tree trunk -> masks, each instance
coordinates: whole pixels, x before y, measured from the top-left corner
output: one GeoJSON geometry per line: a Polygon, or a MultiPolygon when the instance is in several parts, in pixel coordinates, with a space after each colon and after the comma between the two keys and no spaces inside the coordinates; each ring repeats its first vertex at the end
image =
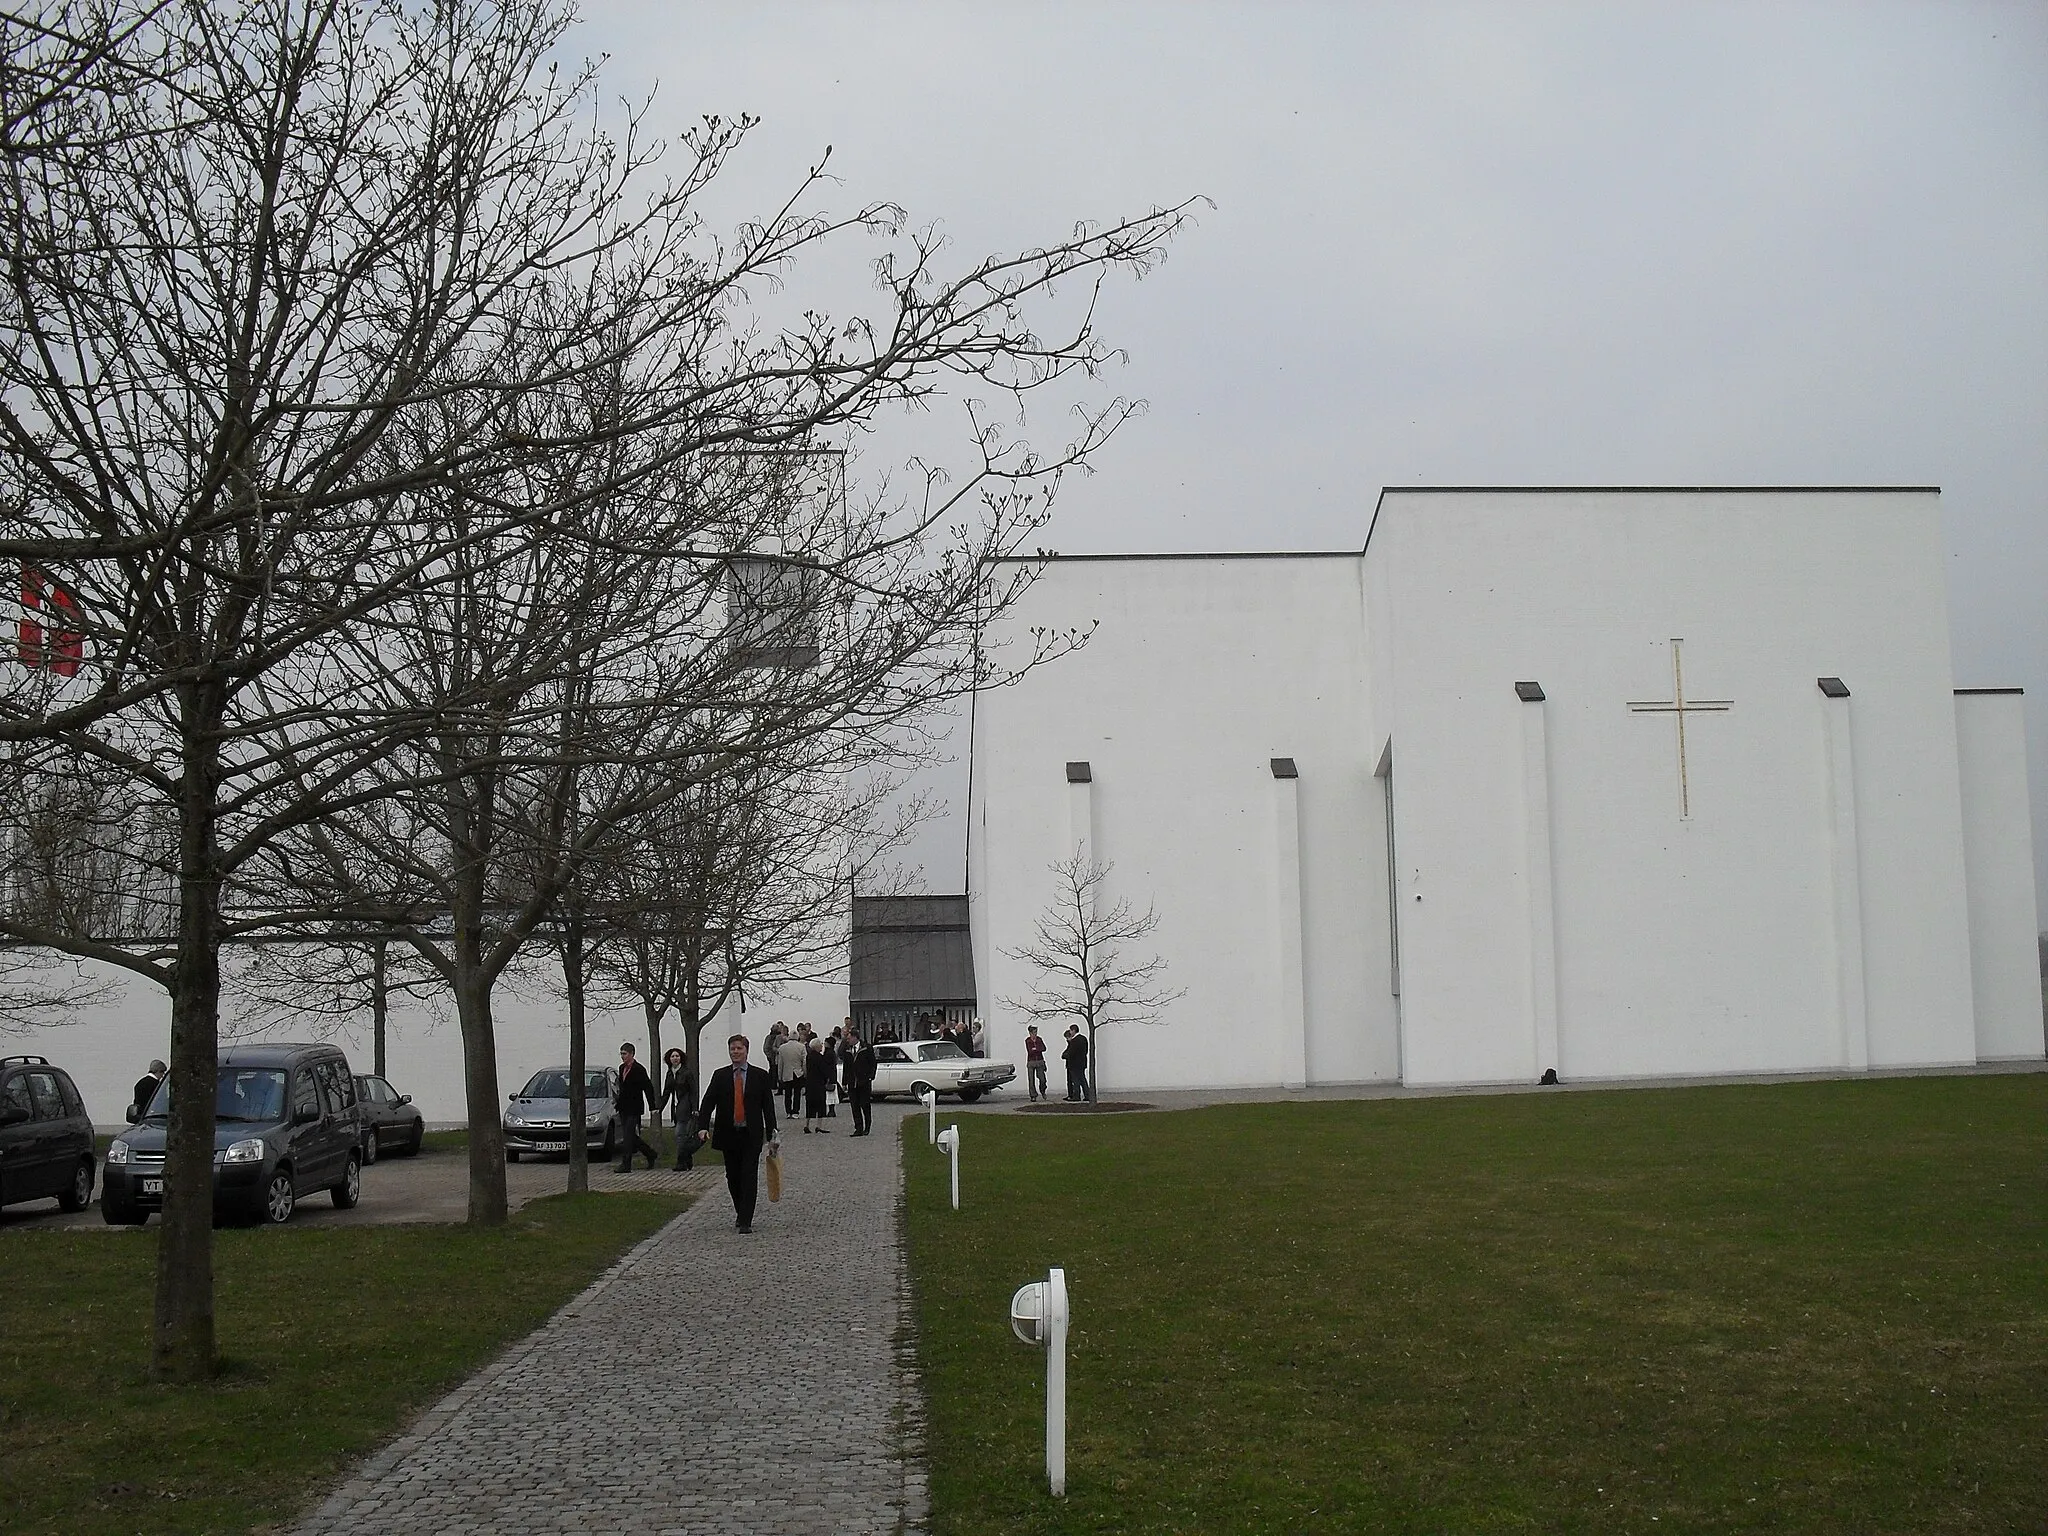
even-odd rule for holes
{"type": "Polygon", "coordinates": [[[387,1078],[386,1037],[388,1005],[388,988],[386,958],[386,940],[378,939],[373,947],[372,1005],[373,1021],[373,1058],[375,1076],[387,1078]]]}
{"type": "Polygon", "coordinates": [[[185,740],[183,774],[179,789],[179,941],[171,1002],[170,1107],[165,1166],[165,1194],[158,1250],[150,1376],[159,1381],[194,1382],[212,1375],[215,1345],[212,1255],[213,1165],[218,1040],[220,883],[215,793],[218,767],[218,729],[224,705],[218,685],[198,684],[186,689],[180,701],[185,740]]]}
{"type": "Polygon", "coordinates": [[[503,1132],[491,1003],[491,980],[483,972],[480,950],[480,902],[473,893],[458,894],[452,950],[458,1020],[462,1036],[469,1142],[469,1180],[468,1221],[480,1225],[501,1225],[508,1215],[503,1132]]]}
{"type": "Polygon", "coordinates": [[[583,954],[583,934],[580,906],[573,896],[564,905],[562,960],[568,1008],[569,1037],[568,1192],[589,1191],[587,1138],[584,1132],[587,1117],[585,1072],[587,1059],[583,954]]]}
{"type": "Polygon", "coordinates": [[[700,1017],[700,1000],[695,978],[687,978],[684,983],[678,1002],[679,1026],[683,1033],[687,1058],[702,1078],[700,1040],[703,1021],[700,1017]]]}
{"type": "MultiPolygon", "coordinates": [[[[657,1092],[665,1085],[666,1071],[660,1033],[661,1012],[650,999],[642,999],[647,1029],[649,1061],[649,1069],[654,1078],[657,1092]]],[[[658,1102],[649,1121],[657,1134],[662,1125],[662,1105],[658,1102]]]]}

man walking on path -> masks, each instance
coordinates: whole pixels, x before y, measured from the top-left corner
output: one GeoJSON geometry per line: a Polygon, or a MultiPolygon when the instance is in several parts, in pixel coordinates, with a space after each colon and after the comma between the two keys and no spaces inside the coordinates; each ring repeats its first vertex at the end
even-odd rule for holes
{"type": "Polygon", "coordinates": [[[1035,1024],[1027,1027],[1025,1047],[1027,1062],[1027,1083],[1030,1102],[1036,1102],[1042,1098],[1048,1098],[1046,1067],[1046,1045],[1035,1024]]]}
{"type": "MultiPolygon", "coordinates": [[[[910,1318],[901,1273],[901,1139],[881,1133],[907,1110],[878,1104],[875,1135],[786,1146],[790,1177],[775,1216],[743,1238],[710,1190],[567,1306],[440,1401],[406,1431],[348,1470],[294,1536],[583,1536],[602,1531],[628,1536],[897,1536],[929,1528],[924,1469],[914,1435],[924,1402],[897,1343],[910,1318]],[[563,1413],[566,1384],[596,1384],[610,1412],[563,1413]],[[797,1341],[806,1367],[794,1410],[788,1373],[775,1367],[797,1341]],[[828,1300],[820,1313],[807,1292],[828,1300]]],[[[678,1176],[692,1190],[712,1173],[678,1176]]]]}
{"type": "Polygon", "coordinates": [[[877,1071],[877,1057],[872,1043],[859,1037],[856,1031],[851,1037],[856,1043],[850,1067],[852,1112],[855,1124],[854,1136],[870,1135],[872,1127],[872,1087],[877,1071]]]}
{"type": "Polygon", "coordinates": [[[724,1155],[727,1182],[739,1233],[751,1233],[758,1188],[758,1164],[765,1143],[774,1136],[776,1124],[774,1099],[767,1071],[748,1065],[748,1041],[744,1035],[733,1034],[728,1041],[731,1064],[711,1075],[699,1112],[699,1137],[724,1155]]]}
{"type": "Polygon", "coordinates": [[[617,1118],[621,1159],[616,1171],[630,1174],[636,1152],[645,1155],[650,1172],[657,1166],[658,1154],[640,1135],[641,1118],[656,1106],[657,1098],[648,1070],[637,1061],[634,1046],[630,1041],[621,1044],[618,1084],[614,1105],[617,1118]]]}

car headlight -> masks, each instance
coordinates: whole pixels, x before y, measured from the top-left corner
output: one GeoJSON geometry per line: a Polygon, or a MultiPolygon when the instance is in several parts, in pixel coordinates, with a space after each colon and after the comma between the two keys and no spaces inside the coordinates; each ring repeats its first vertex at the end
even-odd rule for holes
{"type": "Polygon", "coordinates": [[[509,1128],[523,1128],[525,1122],[523,1117],[517,1114],[509,1113],[504,1117],[504,1124],[509,1128]]]}
{"type": "Polygon", "coordinates": [[[129,1146],[125,1141],[117,1140],[112,1142],[107,1151],[105,1160],[108,1165],[125,1165],[129,1160],[129,1146]]]}
{"type": "Polygon", "coordinates": [[[227,1148],[223,1158],[223,1163],[232,1164],[262,1162],[264,1155],[264,1142],[260,1139],[245,1139],[232,1144],[227,1148]]]}

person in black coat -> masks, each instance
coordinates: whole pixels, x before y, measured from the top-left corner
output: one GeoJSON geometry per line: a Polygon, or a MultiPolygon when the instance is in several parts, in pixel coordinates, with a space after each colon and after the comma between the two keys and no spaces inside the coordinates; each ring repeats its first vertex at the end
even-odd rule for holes
{"type": "Polygon", "coordinates": [[[1070,1103],[1089,1099],[1088,1070],[1089,1047],[1087,1039],[1078,1026],[1070,1026],[1067,1032],[1068,1043],[1062,1054],[1067,1073],[1067,1099],[1070,1103]]]}
{"type": "Polygon", "coordinates": [[[694,1118],[698,1103],[695,1075],[688,1062],[687,1054],[681,1048],[671,1048],[664,1055],[665,1073],[658,1109],[667,1108],[673,1117],[676,1138],[675,1169],[681,1171],[691,1169],[697,1141],[694,1118]]]}
{"type": "MultiPolygon", "coordinates": [[[[827,1116],[827,1101],[831,1091],[833,1079],[832,1059],[826,1040],[814,1037],[807,1052],[805,1090],[805,1133],[810,1134],[814,1122],[820,1122],[827,1116]]],[[[816,1127],[820,1134],[829,1133],[829,1128],[820,1124],[816,1127]]]]}
{"type": "Polygon", "coordinates": [[[855,1124],[854,1136],[870,1135],[872,1126],[872,1087],[877,1071],[877,1057],[872,1043],[860,1038],[856,1032],[853,1038],[857,1044],[852,1053],[850,1069],[852,1111],[855,1124]]]}
{"type": "Polygon", "coordinates": [[[658,1152],[639,1135],[642,1116],[657,1108],[659,1102],[647,1069],[637,1061],[633,1043],[625,1042],[620,1049],[621,1057],[614,1103],[621,1159],[616,1171],[630,1174],[636,1152],[645,1155],[650,1172],[657,1165],[658,1152]]]}
{"type": "Polygon", "coordinates": [[[737,1231],[750,1234],[757,1199],[759,1162],[762,1150],[776,1131],[775,1105],[768,1072],[747,1063],[748,1040],[737,1033],[728,1040],[731,1064],[712,1074],[698,1112],[698,1136],[724,1155],[728,1188],[735,1208],[737,1231]]]}
{"type": "Polygon", "coordinates": [[[165,1074],[166,1068],[162,1060],[151,1060],[148,1070],[135,1084],[132,1105],[135,1118],[139,1118],[147,1112],[151,1100],[154,1096],[165,1074]]]}

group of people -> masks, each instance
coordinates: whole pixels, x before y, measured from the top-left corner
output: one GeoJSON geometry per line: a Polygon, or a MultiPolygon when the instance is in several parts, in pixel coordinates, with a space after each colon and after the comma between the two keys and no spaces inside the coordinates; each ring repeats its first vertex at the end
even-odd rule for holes
{"type": "Polygon", "coordinates": [[[843,1025],[820,1037],[807,1022],[799,1024],[793,1032],[780,1020],[770,1030],[764,1045],[772,1089],[782,1095],[784,1114],[793,1118],[802,1107],[805,1133],[830,1133],[823,1121],[835,1118],[839,1103],[849,1104],[856,1136],[870,1135],[872,1128],[872,1088],[876,1074],[876,1057],[872,1041],[864,1040],[849,1018],[843,1025]]]}
{"type": "MultiPolygon", "coordinates": [[[[1066,1102],[1093,1101],[1094,1095],[1088,1073],[1089,1051],[1088,1038],[1078,1025],[1070,1025],[1066,1031],[1062,1060],[1066,1070],[1066,1102]]],[[[1027,1081],[1030,1102],[1049,1099],[1046,1063],[1047,1043],[1040,1035],[1036,1025],[1029,1025],[1025,1042],[1027,1081]]]]}
{"type": "Polygon", "coordinates": [[[614,1107],[621,1158],[617,1172],[630,1173],[635,1156],[645,1156],[649,1170],[658,1164],[658,1151],[640,1134],[644,1117],[670,1109],[676,1133],[675,1169],[690,1169],[696,1150],[706,1142],[724,1155],[726,1177],[740,1233],[751,1233],[762,1151],[777,1135],[776,1100],[780,1094],[786,1115],[793,1118],[802,1102],[805,1134],[830,1132],[821,1122],[835,1117],[838,1102],[849,1102],[856,1137],[872,1134],[872,1090],[876,1069],[875,1051],[849,1021],[821,1037],[805,1023],[793,1031],[779,1021],[763,1043],[768,1068],[751,1064],[749,1040],[739,1033],[728,1037],[729,1064],[712,1074],[700,1098],[686,1052],[676,1047],[664,1053],[664,1078],[658,1091],[631,1042],[622,1043],[614,1107]]]}

